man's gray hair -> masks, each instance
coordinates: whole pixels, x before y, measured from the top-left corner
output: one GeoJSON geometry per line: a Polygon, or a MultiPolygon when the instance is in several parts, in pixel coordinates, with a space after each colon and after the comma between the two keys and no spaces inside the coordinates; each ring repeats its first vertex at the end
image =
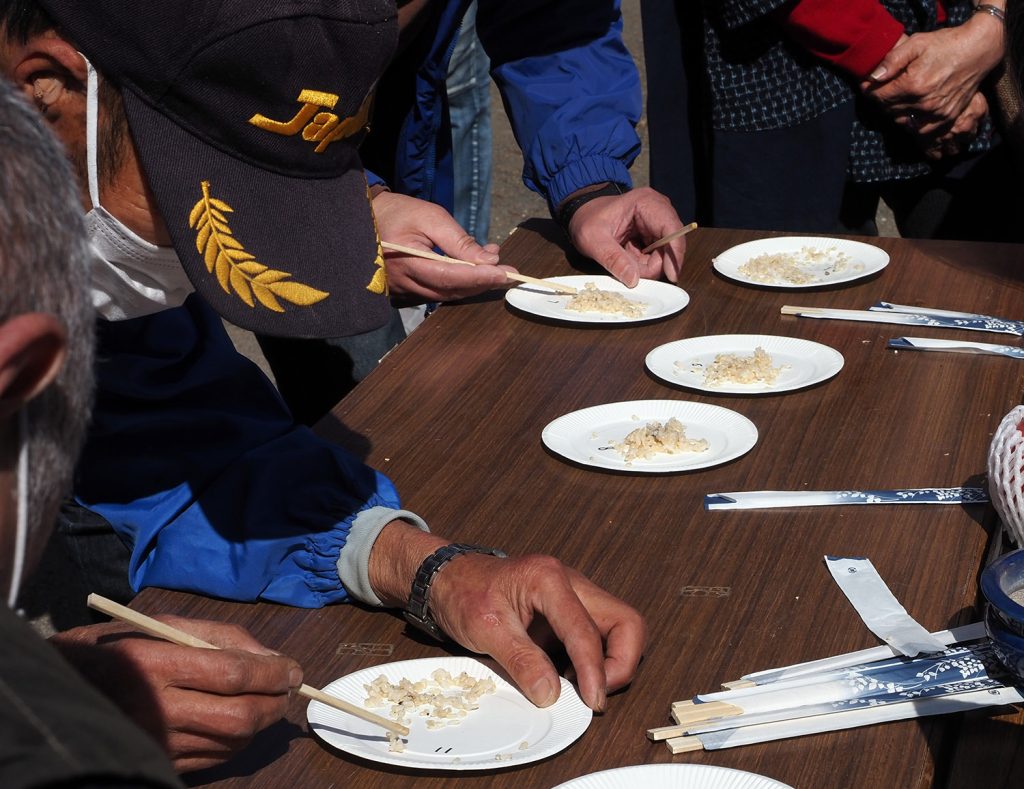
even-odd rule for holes
{"type": "Polygon", "coordinates": [[[55,515],[54,504],[69,490],[75,461],[84,436],[92,394],[94,316],[89,297],[88,282],[90,254],[79,196],[64,151],[28,102],[5,80],[0,77],[0,283],[0,324],[22,313],[41,312],[57,316],[66,326],[69,344],[67,360],[56,381],[28,405],[30,469],[29,511],[33,533],[50,533],[53,523],[39,524],[38,519],[55,515]]]}

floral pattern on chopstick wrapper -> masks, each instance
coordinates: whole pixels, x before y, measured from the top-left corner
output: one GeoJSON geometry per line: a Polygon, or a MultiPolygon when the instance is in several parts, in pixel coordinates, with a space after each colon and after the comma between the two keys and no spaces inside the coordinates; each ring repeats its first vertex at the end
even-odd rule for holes
{"type": "Polygon", "coordinates": [[[928,488],[893,490],[837,491],[838,501],[872,503],[955,502],[968,504],[975,503],[986,503],[989,499],[988,492],[984,488],[964,487],[953,487],[949,488],[928,488]]]}
{"type": "Polygon", "coordinates": [[[937,655],[880,661],[849,669],[847,681],[850,693],[849,698],[831,703],[833,711],[861,706],[896,703],[920,698],[1001,687],[1008,684],[1008,676],[988,642],[979,642],[974,644],[953,648],[937,655]]]}

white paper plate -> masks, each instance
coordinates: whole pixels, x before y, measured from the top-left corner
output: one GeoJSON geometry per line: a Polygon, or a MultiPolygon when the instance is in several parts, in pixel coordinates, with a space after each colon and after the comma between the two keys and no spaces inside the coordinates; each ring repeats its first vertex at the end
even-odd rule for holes
{"type": "Polygon", "coordinates": [[[734,411],[710,404],[669,400],[640,400],[598,405],[567,414],[549,423],[542,432],[542,440],[548,448],[568,459],[582,464],[601,468],[638,473],[663,473],[692,470],[718,465],[745,454],[756,444],[758,436],[757,428],[750,420],[734,411]],[[664,421],[675,416],[685,427],[687,439],[708,439],[709,449],[696,453],[660,454],[648,459],[637,459],[627,463],[611,444],[622,442],[628,433],[652,420],[664,421]]]}
{"type": "Polygon", "coordinates": [[[647,304],[645,313],[638,318],[615,314],[568,311],[565,306],[571,296],[546,289],[531,283],[525,283],[506,291],[505,299],[511,306],[535,315],[562,321],[592,323],[631,323],[654,320],[679,312],[689,304],[689,295],[682,289],[670,283],[642,278],[637,286],[631,289],[609,276],[596,275],[592,276],[578,275],[546,278],[550,281],[580,289],[588,282],[594,283],[598,289],[620,293],[633,301],[647,304]]]}
{"type": "MultiPolygon", "coordinates": [[[[307,717],[312,731],[329,744],[347,753],[369,760],[403,767],[436,770],[495,770],[537,761],[561,751],[581,736],[591,722],[592,714],[567,680],[562,679],[559,699],[554,705],[543,709],[536,707],[511,685],[479,661],[466,657],[446,657],[404,661],[371,667],[340,678],[323,688],[324,692],[362,706],[367,696],[364,686],[383,674],[392,684],[406,678],[414,681],[429,678],[432,672],[440,668],[455,676],[463,672],[477,678],[493,678],[498,691],[480,698],[479,709],[472,711],[462,723],[438,729],[428,729],[424,718],[412,717],[404,753],[390,752],[386,733],[378,727],[313,700],[307,707],[307,717]]],[[[374,709],[377,714],[388,716],[387,709],[374,709]]]]}
{"type": "Polygon", "coordinates": [[[580,777],[558,785],[556,789],[793,789],[788,785],[761,775],[738,770],[708,765],[670,764],[653,764],[617,768],[580,777]]]}
{"type": "Polygon", "coordinates": [[[713,259],[713,268],[727,278],[750,285],[788,289],[799,289],[812,288],[848,282],[872,275],[886,267],[889,261],[888,253],[878,247],[857,241],[824,237],[802,237],[792,236],[761,239],[741,244],[723,252],[713,259]],[[829,252],[829,261],[834,261],[833,252],[850,256],[842,270],[834,271],[834,262],[824,262],[806,266],[806,270],[813,275],[813,281],[801,285],[781,280],[769,283],[757,281],[740,272],[739,268],[753,258],[763,254],[791,253],[796,254],[806,247],[829,252]]]}
{"type": "Polygon", "coordinates": [[[718,335],[684,339],[668,343],[654,349],[646,356],[646,366],[656,376],[669,383],[713,393],[754,394],[785,392],[805,387],[831,378],[843,368],[844,360],[842,354],[826,345],[797,338],[766,335],[718,335]],[[758,345],[771,355],[773,367],[785,366],[773,384],[760,383],[709,385],[704,383],[704,375],[718,354],[731,353],[743,357],[751,357],[758,345]]]}

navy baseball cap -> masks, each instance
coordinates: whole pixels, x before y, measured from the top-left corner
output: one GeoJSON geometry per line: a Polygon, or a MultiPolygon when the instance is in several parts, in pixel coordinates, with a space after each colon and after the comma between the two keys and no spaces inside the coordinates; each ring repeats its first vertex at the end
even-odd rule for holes
{"type": "Polygon", "coordinates": [[[391,57],[398,36],[395,5],[385,0],[39,0],[64,36],[89,59],[102,76],[121,88],[125,110],[136,149],[178,255],[196,291],[226,319],[252,331],[281,336],[329,337],[362,333],[383,325],[390,315],[383,255],[357,146],[367,128],[376,82],[391,57]]]}

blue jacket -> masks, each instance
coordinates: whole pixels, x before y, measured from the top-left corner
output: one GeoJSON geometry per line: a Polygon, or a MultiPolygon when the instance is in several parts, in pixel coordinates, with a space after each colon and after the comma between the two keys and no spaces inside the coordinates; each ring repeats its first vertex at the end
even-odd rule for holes
{"type": "MultiPolygon", "coordinates": [[[[349,598],[338,577],[338,558],[354,521],[398,509],[400,503],[391,482],[348,453],[295,424],[271,382],[253,364],[235,351],[216,314],[194,294],[182,307],[123,322],[100,321],[97,401],[91,434],[79,466],[75,495],[80,503],[105,517],[132,548],[129,581],[135,589],[153,585],[240,600],[262,599],[312,608],[349,598]]],[[[641,112],[638,72],[622,42],[618,2],[586,0],[479,2],[478,27],[524,154],[524,181],[556,204],[579,187],[606,180],[630,182],[627,169],[640,147],[634,126],[641,112]]],[[[444,76],[467,0],[444,3],[430,21],[432,29],[408,73],[407,104],[387,106],[398,120],[389,142],[392,161],[383,160],[392,188],[451,206],[451,161],[444,76]]],[[[386,99],[401,94],[384,86],[378,93],[386,99]]],[[[374,119],[373,137],[388,139],[374,119]]]]}
{"type": "MultiPolygon", "coordinates": [[[[628,168],[640,151],[640,141],[635,129],[642,107],[639,73],[623,42],[619,0],[478,0],[477,30],[524,158],[523,182],[555,206],[580,187],[607,180],[631,184],[628,168]]],[[[452,210],[452,163],[445,80],[459,26],[470,0],[442,1],[428,24],[433,32],[429,47],[422,49],[413,44],[397,58],[377,93],[388,106],[376,108],[371,134],[364,146],[364,160],[372,173],[371,182],[386,181],[393,190],[429,200],[452,210]]]]}
{"type": "Polygon", "coordinates": [[[99,321],[96,403],[89,438],[77,468],[76,500],[106,518],[132,549],[128,578],[133,588],[159,586],[242,600],[260,599],[316,608],[349,597],[338,580],[338,556],[356,516],[375,507],[399,508],[398,496],[389,480],[342,449],[295,423],[272,383],[257,366],[236,351],[217,314],[194,294],[180,307],[128,321],[99,321]]]}

